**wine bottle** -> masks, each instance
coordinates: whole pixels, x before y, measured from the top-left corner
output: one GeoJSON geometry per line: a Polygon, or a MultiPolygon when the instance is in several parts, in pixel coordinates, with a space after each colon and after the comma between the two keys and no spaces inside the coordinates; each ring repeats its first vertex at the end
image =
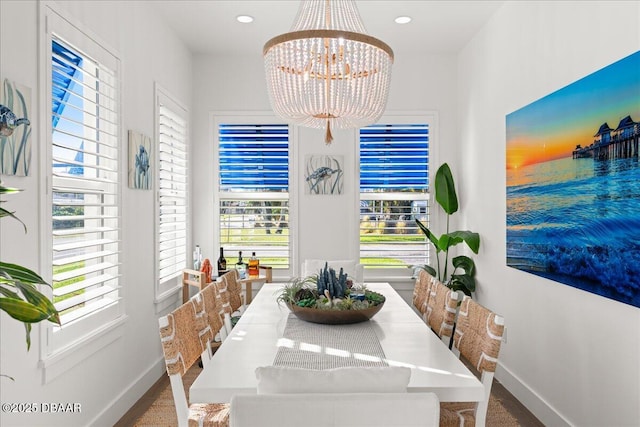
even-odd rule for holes
{"type": "Polygon", "coordinates": [[[259,275],[259,261],[256,257],[255,251],[254,253],[253,251],[252,256],[249,260],[248,265],[248,272],[249,276],[254,276],[254,277],[259,275]]]}
{"type": "Polygon", "coordinates": [[[235,266],[238,272],[240,279],[244,279],[246,278],[247,268],[246,264],[243,262],[242,257],[242,251],[239,251],[239,255],[238,260],[235,266]]]}
{"type": "Polygon", "coordinates": [[[223,247],[220,247],[220,253],[219,257],[217,261],[217,265],[218,275],[221,275],[227,271],[227,263],[226,259],[224,255],[223,247]]]}

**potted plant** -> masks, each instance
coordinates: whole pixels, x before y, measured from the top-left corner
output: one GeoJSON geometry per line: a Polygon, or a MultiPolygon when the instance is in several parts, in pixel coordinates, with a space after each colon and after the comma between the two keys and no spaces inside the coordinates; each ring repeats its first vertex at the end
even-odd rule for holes
{"type": "Polygon", "coordinates": [[[310,322],[334,324],[354,323],[368,320],[381,309],[385,301],[385,297],[378,293],[368,290],[365,285],[353,286],[341,267],[339,274],[325,262],[324,269],[321,269],[317,275],[301,278],[295,278],[281,289],[277,299],[278,303],[283,303],[299,318],[310,322]]]}
{"type": "Polygon", "coordinates": [[[462,255],[453,257],[451,261],[453,269],[449,275],[449,249],[463,242],[477,255],[480,244],[480,234],[466,230],[462,231],[449,231],[451,215],[458,211],[459,206],[452,174],[448,164],[444,162],[436,172],[435,181],[435,198],[446,214],[446,232],[438,237],[433,233],[421,222],[417,219],[415,220],[418,226],[435,248],[436,269],[429,265],[423,265],[413,266],[414,270],[423,269],[454,291],[461,291],[470,296],[476,289],[475,275],[475,263],[470,257],[462,255]],[[441,262],[441,255],[444,255],[444,262],[441,262]]]}
{"type": "MultiPolygon", "coordinates": [[[[23,323],[26,331],[26,340],[27,350],[29,350],[31,342],[30,338],[31,324],[47,320],[60,325],[59,314],[50,299],[38,290],[37,285],[49,285],[36,273],[22,266],[0,261],[0,308],[13,318],[23,323]]],[[[22,223],[26,234],[26,226],[16,215],[0,206],[0,218],[11,217],[22,223]]],[[[0,195],[15,193],[21,190],[5,187],[0,184],[0,195]]],[[[5,202],[0,199],[0,203],[5,202]]]]}

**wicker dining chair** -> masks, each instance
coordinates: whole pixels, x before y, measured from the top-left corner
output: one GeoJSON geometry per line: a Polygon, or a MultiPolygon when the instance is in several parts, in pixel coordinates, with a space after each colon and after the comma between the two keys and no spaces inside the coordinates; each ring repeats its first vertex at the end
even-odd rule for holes
{"type": "Polygon", "coordinates": [[[229,297],[230,307],[231,305],[232,314],[236,314],[240,315],[244,310],[245,306],[243,288],[239,280],[239,275],[237,270],[233,269],[222,275],[221,280],[225,282],[229,297]]]}
{"type": "Polygon", "coordinates": [[[484,390],[485,397],[483,401],[474,403],[440,403],[440,426],[485,426],[489,399],[504,330],[504,318],[487,309],[467,296],[462,300],[457,318],[453,341],[453,351],[468,361],[480,375],[484,390]]]}
{"type": "Polygon", "coordinates": [[[207,321],[203,302],[200,294],[198,294],[169,314],[159,319],[159,329],[167,373],[169,376],[179,427],[193,427],[197,426],[208,427],[227,427],[230,407],[228,403],[189,404],[186,396],[182,377],[200,357],[208,353],[209,342],[212,338],[212,333],[207,321]]]}
{"type": "Polygon", "coordinates": [[[415,282],[413,296],[413,303],[415,308],[424,316],[428,302],[428,299],[430,295],[430,289],[432,285],[433,278],[428,272],[424,270],[420,270],[415,282]]]}
{"type": "Polygon", "coordinates": [[[452,338],[456,317],[459,300],[459,293],[452,291],[438,280],[433,280],[429,290],[429,296],[426,303],[426,309],[424,315],[424,320],[442,341],[449,347],[452,338]]]}
{"type": "Polygon", "coordinates": [[[221,343],[226,337],[226,331],[224,325],[223,317],[221,318],[220,313],[223,309],[221,299],[218,295],[217,283],[209,283],[200,293],[202,297],[204,305],[204,310],[206,314],[206,320],[212,332],[213,338],[210,342],[210,356],[212,356],[215,349],[219,347],[221,343]]]}
{"type": "Polygon", "coordinates": [[[233,310],[231,307],[231,300],[230,293],[228,287],[228,283],[223,274],[215,283],[217,292],[216,296],[220,299],[219,306],[220,307],[219,314],[220,318],[224,325],[224,331],[225,337],[231,332],[232,326],[231,321],[231,317],[233,310]]]}

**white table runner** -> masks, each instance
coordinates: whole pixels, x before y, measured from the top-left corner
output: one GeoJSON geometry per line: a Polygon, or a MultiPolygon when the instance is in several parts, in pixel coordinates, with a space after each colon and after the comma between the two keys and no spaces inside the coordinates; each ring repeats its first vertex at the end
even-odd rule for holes
{"type": "Polygon", "coordinates": [[[371,322],[367,321],[359,323],[342,325],[327,325],[308,322],[298,319],[294,314],[289,314],[284,331],[273,365],[278,366],[294,367],[318,370],[345,367],[387,366],[384,352],[371,322]]]}

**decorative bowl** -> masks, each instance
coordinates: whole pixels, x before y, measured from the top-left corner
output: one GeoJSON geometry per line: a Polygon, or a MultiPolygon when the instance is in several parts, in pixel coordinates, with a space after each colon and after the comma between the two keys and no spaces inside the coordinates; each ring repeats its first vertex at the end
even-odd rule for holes
{"type": "Polygon", "coordinates": [[[371,319],[384,306],[384,301],[376,305],[363,309],[336,310],[328,309],[321,309],[297,306],[288,302],[286,304],[293,314],[300,319],[309,322],[323,324],[349,324],[363,322],[371,319]]]}

